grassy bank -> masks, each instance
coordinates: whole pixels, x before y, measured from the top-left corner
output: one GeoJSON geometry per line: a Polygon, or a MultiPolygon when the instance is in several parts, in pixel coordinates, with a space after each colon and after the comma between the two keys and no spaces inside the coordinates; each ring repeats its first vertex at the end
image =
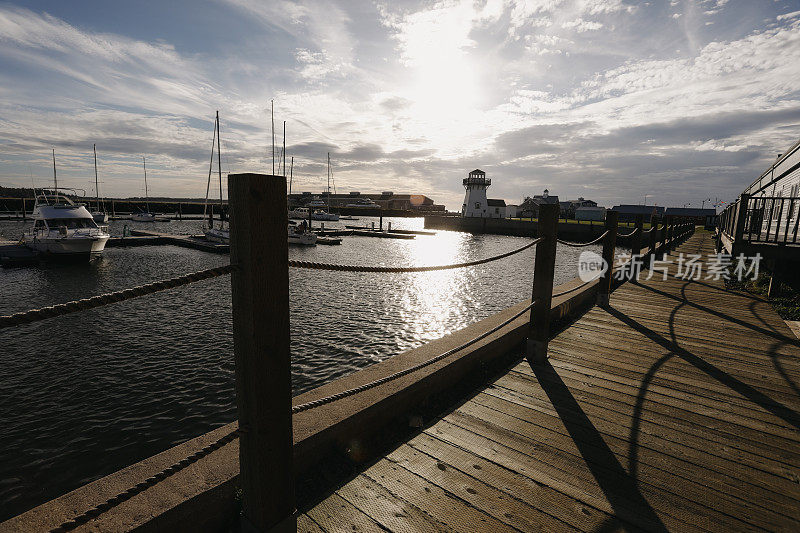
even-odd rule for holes
{"type": "Polygon", "coordinates": [[[800,320],[800,293],[789,285],[785,283],[781,283],[778,295],[768,298],[767,293],[770,281],[770,274],[766,272],[761,272],[757,278],[753,280],[739,281],[734,279],[726,281],[726,286],[728,289],[755,295],[759,296],[767,300],[784,320],[800,320]]]}

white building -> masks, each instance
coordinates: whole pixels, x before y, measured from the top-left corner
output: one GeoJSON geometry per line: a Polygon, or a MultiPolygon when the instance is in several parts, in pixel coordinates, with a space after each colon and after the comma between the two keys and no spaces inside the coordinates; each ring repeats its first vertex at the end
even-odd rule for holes
{"type": "Polygon", "coordinates": [[[491,218],[505,218],[506,214],[505,201],[497,199],[487,199],[486,190],[491,184],[491,180],[486,178],[486,173],[479,169],[474,169],[462,182],[465,188],[465,199],[462,205],[462,217],[491,218]]]}

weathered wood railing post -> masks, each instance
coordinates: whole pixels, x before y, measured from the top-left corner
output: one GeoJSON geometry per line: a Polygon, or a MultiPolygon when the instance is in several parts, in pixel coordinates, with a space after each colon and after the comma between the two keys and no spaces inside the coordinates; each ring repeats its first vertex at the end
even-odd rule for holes
{"type": "Polygon", "coordinates": [[[674,249],[675,243],[674,245],[675,225],[675,218],[672,216],[667,216],[667,244],[666,251],[669,252],[674,249]]]}
{"type": "Polygon", "coordinates": [[[631,253],[632,257],[640,255],[641,251],[642,242],[643,236],[643,215],[639,214],[640,215],[636,215],[635,222],[635,232],[632,238],[631,247],[631,253]]]}
{"type": "Polygon", "coordinates": [[[605,263],[606,269],[600,279],[599,283],[597,303],[601,306],[607,306],[609,302],[609,297],[611,290],[611,283],[613,278],[614,258],[616,239],[618,227],[618,212],[611,210],[606,211],[605,229],[608,233],[603,240],[602,256],[605,263]]]}
{"type": "Polygon", "coordinates": [[[295,499],[293,482],[289,312],[287,218],[285,177],[247,173],[229,175],[230,235],[230,260],[237,267],[232,274],[233,339],[234,343],[236,397],[240,431],[240,481],[242,489],[243,530],[270,531],[296,531],[295,499]]]}
{"type": "Polygon", "coordinates": [[[549,331],[556,250],[559,204],[544,204],[539,207],[538,222],[538,237],[543,240],[536,245],[532,298],[534,303],[530,315],[529,329],[526,346],[526,357],[531,364],[544,363],[547,358],[547,349],[549,341],[549,331]]]}
{"type": "Polygon", "coordinates": [[[658,250],[662,253],[667,253],[666,243],[667,239],[667,230],[669,222],[669,217],[663,217],[662,220],[661,230],[660,233],[661,243],[658,250]]]}
{"type": "Polygon", "coordinates": [[[650,225],[651,229],[649,235],[649,253],[652,257],[655,255],[657,239],[658,224],[658,220],[656,214],[652,214],[650,218],[650,225]]]}

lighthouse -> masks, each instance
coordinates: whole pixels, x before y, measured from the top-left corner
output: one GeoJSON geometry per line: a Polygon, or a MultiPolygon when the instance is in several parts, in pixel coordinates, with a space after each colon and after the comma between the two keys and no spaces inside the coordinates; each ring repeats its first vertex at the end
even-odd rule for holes
{"type": "Polygon", "coordinates": [[[479,169],[475,169],[469,173],[467,178],[464,178],[462,182],[466,192],[464,203],[462,206],[462,217],[491,217],[488,207],[486,190],[491,184],[491,180],[486,178],[485,172],[479,169]]]}

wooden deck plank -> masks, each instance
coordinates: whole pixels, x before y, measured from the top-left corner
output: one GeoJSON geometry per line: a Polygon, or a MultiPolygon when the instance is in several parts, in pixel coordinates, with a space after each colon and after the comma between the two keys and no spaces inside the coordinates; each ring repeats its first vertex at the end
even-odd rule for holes
{"type": "Polygon", "coordinates": [[[722,280],[684,280],[675,278],[677,253],[713,254],[709,235],[696,234],[671,255],[670,277],[624,284],[611,295],[610,307],[592,309],[550,341],[549,362],[532,367],[524,360],[387,455],[302,518],[309,531],[353,530],[353,515],[363,523],[393,530],[523,531],[554,530],[609,531],[613,530],[682,531],[755,530],[800,531],[800,342],[765,300],[725,290],[722,280]],[[347,511],[333,523],[330,512],[337,502],[347,511]]]}

